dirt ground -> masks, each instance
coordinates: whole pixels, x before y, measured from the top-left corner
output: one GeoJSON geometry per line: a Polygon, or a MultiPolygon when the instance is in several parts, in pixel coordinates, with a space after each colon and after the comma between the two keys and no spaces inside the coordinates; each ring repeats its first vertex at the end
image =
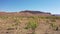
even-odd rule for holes
{"type": "Polygon", "coordinates": [[[33,14],[30,14],[30,16],[28,15],[27,17],[25,13],[25,17],[24,15],[22,16],[14,14],[16,15],[11,14],[13,15],[0,15],[0,34],[60,34],[60,17],[54,16],[43,16],[39,15],[41,16],[37,15],[39,16],[33,16],[35,15],[31,16],[33,14]]]}

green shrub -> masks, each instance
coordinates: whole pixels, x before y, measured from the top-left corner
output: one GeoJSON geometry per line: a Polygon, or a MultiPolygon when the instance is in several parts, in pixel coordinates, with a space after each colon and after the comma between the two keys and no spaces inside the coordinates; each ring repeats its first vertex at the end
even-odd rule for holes
{"type": "Polygon", "coordinates": [[[50,23],[50,27],[51,26],[53,30],[57,31],[58,29],[58,27],[56,23],[50,23]]]}
{"type": "Polygon", "coordinates": [[[26,29],[31,28],[31,29],[35,29],[37,27],[37,23],[33,21],[30,21],[27,25],[26,29]]]}
{"type": "Polygon", "coordinates": [[[26,29],[30,29],[31,28],[32,29],[32,33],[30,34],[35,34],[35,29],[36,29],[38,25],[37,22],[33,21],[30,21],[26,24],[28,25],[24,28],[26,29]]]}

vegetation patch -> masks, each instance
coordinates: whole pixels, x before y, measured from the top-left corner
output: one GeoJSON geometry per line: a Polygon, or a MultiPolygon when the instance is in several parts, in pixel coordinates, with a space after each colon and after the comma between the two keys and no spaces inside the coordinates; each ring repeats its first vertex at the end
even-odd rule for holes
{"type": "Polygon", "coordinates": [[[36,33],[35,32],[35,28],[36,29],[38,25],[37,22],[33,21],[30,21],[26,24],[28,25],[24,28],[26,29],[30,29],[31,27],[32,31],[32,34],[36,33]]]}
{"type": "Polygon", "coordinates": [[[50,27],[51,26],[53,30],[58,31],[58,25],[55,23],[50,23],[50,27]]]}

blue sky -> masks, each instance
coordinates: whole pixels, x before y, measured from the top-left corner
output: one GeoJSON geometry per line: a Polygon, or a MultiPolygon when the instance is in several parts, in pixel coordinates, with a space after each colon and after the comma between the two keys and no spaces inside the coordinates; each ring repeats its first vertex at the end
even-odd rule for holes
{"type": "Polygon", "coordinates": [[[13,12],[18,12],[22,10],[36,10],[46,12],[50,12],[54,14],[60,14],[60,0],[0,0],[0,11],[13,12]]]}

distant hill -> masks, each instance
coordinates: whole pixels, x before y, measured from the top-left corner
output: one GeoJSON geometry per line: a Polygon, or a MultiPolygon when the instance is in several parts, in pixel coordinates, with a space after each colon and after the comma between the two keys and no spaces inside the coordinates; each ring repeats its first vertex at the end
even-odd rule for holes
{"type": "Polygon", "coordinates": [[[59,14],[52,14],[48,12],[37,11],[27,10],[23,10],[25,11],[15,12],[0,12],[0,16],[3,15],[9,15],[7,16],[11,15],[9,16],[14,15],[20,16],[18,15],[23,16],[60,16],[59,14]]]}
{"type": "Polygon", "coordinates": [[[37,16],[41,15],[39,16],[51,16],[51,13],[39,11],[34,11],[27,10],[23,11],[20,11],[20,14],[26,15],[30,16],[28,15],[33,15],[37,16]]]}
{"type": "Polygon", "coordinates": [[[14,12],[0,12],[0,15],[18,15],[25,16],[25,15],[29,16],[33,16],[33,15],[37,16],[41,15],[39,16],[50,16],[52,14],[50,13],[40,11],[36,11],[24,10],[26,11],[14,12]]]}
{"type": "Polygon", "coordinates": [[[60,16],[60,14],[54,14],[51,16],[60,16]]]}
{"type": "Polygon", "coordinates": [[[34,14],[40,14],[38,13],[47,14],[52,14],[50,13],[39,11],[32,11],[26,10],[24,11],[20,11],[23,12],[28,12],[34,14]]]}

